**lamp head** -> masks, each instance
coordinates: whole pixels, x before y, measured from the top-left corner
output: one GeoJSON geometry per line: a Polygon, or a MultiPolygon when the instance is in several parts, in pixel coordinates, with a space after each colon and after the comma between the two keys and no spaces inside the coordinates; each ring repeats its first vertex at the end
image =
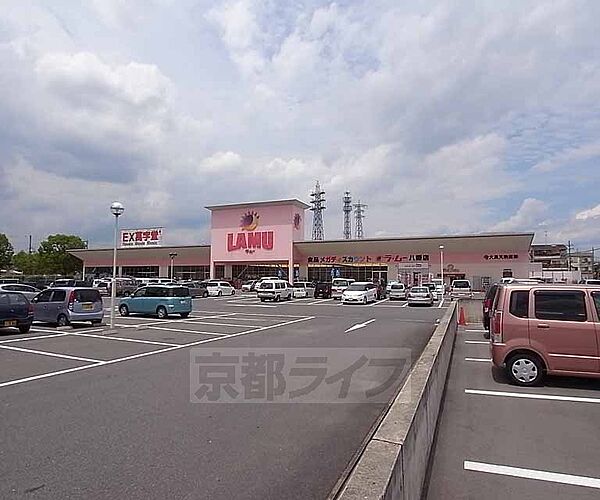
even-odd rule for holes
{"type": "Polygon", "coordinates": [[[111,204],[110,209],[113,215],[117,217],[123,214],[123,213],[125,209],[122,203],[116,201],[111,204]]]}

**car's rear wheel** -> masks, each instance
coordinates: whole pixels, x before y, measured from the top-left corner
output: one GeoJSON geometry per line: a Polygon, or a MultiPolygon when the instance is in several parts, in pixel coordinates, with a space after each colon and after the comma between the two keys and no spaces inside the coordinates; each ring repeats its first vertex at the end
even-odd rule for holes
{"type": "Polygon", "coordinates": [[[217,294],[218,297],[221,297],[222,296],[222,292],[220,289],[217,294]]]}
{"type": "Polygon", "coordinates": [[[363,303],[365,306],[368,302],[368,300],[366,296],[363,298],[363,303]]]}
{"type": "Polygon", "coordinates": [[[183,312],[185,313],[180,313],[180,315],[182,318],[186,318],[188,317],[190,313],[188,312],[183,312]]]}
{"type": "Polygon", "coordinates": [[[235,295],[235,289],[232,289],[231,295],[235,295]]]}
{"type": "Polygon", "coordinates": [[[20,325],[19,324],[18,329],[21,334],[24,334],[29,332],[31,328],[31,324],[27,324],[25,325],[20,325]]]}
{"type": "Polygon", "coordinates": [[[280,300],[280,295],[277,295],[274,299],[275,302],[279,302],[280,300]]]}
{"type": "Polygon", "coordinates": [[[69,325],[69,321],[66,315],[62,314],[60,314],[57,319],[57,326],[60,327],[68,326],[69,325]]]}
{"type": "Polygon", "coordinates": [[[516,384],[522,386],[534,386],[539,384],[543,378],[544,374],[544,370],[542,362],[536,355],[525,353],[521,353],[511,356],[506,365],[507,373],[511,381],[516,384]]]}
{"type": "Polygon", "coordinates": [[[128,316],[129,314],[129,310],[127,305],[124,304],[119,307],[119,312],[121,316],[128,316]]]}
{"type": "Polygon", "coordinates": [[[203,298],[207,298],[209,295],[207,291],[206,291],[202,293],[202,296],[203,298]]]}
{"type": "Polygon", "coordinates": [[[93,325],[97,325],[101,324],[101,320],[99,319],[94,319],[96,320],[91,320],[91,324],[93,325]]]}
{"type": "Polygon", "coordinates": [[[157,315],[159,319],[164,319],[168,317],[168,313],[165,307],[161,306],[159,306],[156,311],[157,315]]]}

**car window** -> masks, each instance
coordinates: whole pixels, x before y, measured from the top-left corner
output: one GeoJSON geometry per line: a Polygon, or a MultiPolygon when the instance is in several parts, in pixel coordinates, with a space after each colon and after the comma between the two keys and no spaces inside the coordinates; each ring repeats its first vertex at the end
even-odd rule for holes
{"type": "Polygon", "coordinates": [[[592,296],[594,300],[596,311],[599,318],[600,316],[600,292],[594,292],[593,291],[592,296]]]}
{"type": "Polygon", "coordinates": [[[37,302],[41,303],[45,303],[50,301],[50,298],[52,294],[52,290],[46,290],[37,295],[37,302]]]}
{"type": "Polygon", "coordinates": [[[66,291],[64,290],[54,290],[52,295],[51,302],[63,302],[66,298],[66,291]]]}
{"type": "Polygon", "coordinates": [[[3,285],[2,288],[3,290],[10,291],[17,291],[16,286],[17,285],[3,285]]]}
{"type": "Polygon", "coordinates": [[[393,284],[392,286],[391,284],[391,289],[396,290],[400,290],[404,289],[404,285],[398,284],[393,284]]]}
{"type": "Polygon", "coordinates": [[[0,307],[8,307],[9,305],[9,294],[5,293],[0,293],[0,307]]]}
{"type": "Polygon", "coordinates": [[[369,285],[363,284],[353,284],[355,283],[348,285],[347,291],[363,291],[367,290],[368,286],[369,285]]]}
{"type": "Polygon", "coordinates": [[[539,319],[548,320],[571,321],[586,321],[587,318],[585,304],[585,294],[581,291],[545,290],[535,292],[535,317],[539,319]]]}
{"type": "Polygon", "coordinates": [[[509,310],[511,315],[521,318],[527,318],[529,315],[529,291],[512,291],[510,297],[510,301],[509,310]]]}
{"type": "Polygon", "coordinates": [[[185,287],[174,287],[176,288],[171,288],[169,291],[169,296],[176,297],[187,297],[190,295],[189,288],[185,287]]]}
{"type": "Polygon", "coordinates": [[[13,305],[27,305],[28,301],[25,296],[22,295],[18,293],[14,293],[16,294],[10,294],[9,296],[9,300],[12,306],[13,305]]]}
{"type": "Polygon", "coordinates": [[[429,289],[425,287],[415,287],[410,291],[417,293],[425,293],[429,292],[429,289]]]}
{"type": "Polygon", "coordinates": [[[75,300],[79,302],[99,302],[102,300],[100,295],[98,291],[94,290],[77,290],[75,293],[75,300]]]}
{"type": "Polygon", "coordinates": [[[270,281],[265,281],[260,284],[260,289],[273,289],[274,287],[274,283],[270,281]]]}
{"type": "Polygon", "coordinates": [[[460,280],[462,281],[454,281],[452,285],[455,288],[470,288],[470,284],[469,282],[465,280],[460,280]]]}
{"type": "Polygon", "coordinates": [[[139,289],[134,293],[133,297],[142,297],[146,296],[146,293],[147,287],[144,287],[139,289]]]}

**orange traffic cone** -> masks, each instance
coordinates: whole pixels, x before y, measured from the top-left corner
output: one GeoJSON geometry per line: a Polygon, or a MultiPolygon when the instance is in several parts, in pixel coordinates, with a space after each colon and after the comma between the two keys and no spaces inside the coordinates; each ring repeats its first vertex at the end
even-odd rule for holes
{"type": "Polygon", "coordinates": [[[458,325],[463,326],[467,325],[465,317],[464,308],[462,307],[460,307],[459,314],[458,325]]]}

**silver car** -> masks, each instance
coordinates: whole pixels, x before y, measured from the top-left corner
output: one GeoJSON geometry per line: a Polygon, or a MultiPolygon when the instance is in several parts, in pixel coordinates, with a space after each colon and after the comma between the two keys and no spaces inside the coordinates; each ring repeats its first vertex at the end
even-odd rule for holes
{"type": "Polygon", "coordinates": [[[424,286],[415,286],[410,289],[408,296],[408,306],[417,305],[423,305],[432,306],[434,302],[430,289],[424,286]]]}
{"type": "Polygon", "coordinates": [[[0,291],[7,291],[18,292],[25,296],[30,302],[40,291],[40,290],[32,286],[27,285],[23,284],[0,284],[0,291]]]}
{"type": "Polygon", "coordinates": [[[407,300],[408,296],[408,290],[403,283],[392,283],[388,288],[387,292],[390,300],[407,300]]]}
{"type": "Polygon", "coordinates": [[[95,325],[101,323],[104,315],[104,310],[101,296],[97,289],[89,288],[62,287],[60,288],[50,288],[43,291],[36,296],[31,300],[34,310],[34,321],[37,321],[55,324],[59,326],[66,326],[73,322],[90,322],[95,325]]]}

